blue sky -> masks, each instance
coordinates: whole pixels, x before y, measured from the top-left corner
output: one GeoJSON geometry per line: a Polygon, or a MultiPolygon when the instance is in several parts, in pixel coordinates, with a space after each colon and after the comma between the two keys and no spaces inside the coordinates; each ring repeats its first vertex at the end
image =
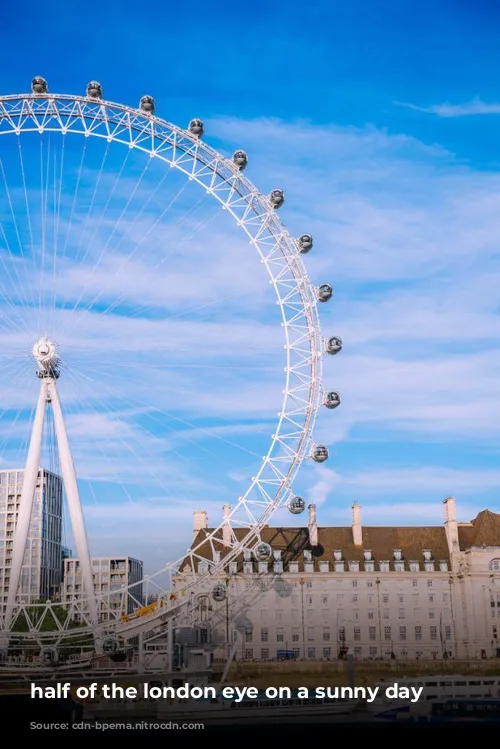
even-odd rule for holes
{"type": "MultiPolygon", "coordinates": [[[[195,115],[206,121],[206,140],[228,154],[240,146],[250,153],[249,177],[265,192],[280,185],[287,193],[280,217],[294,235],[311,230],[316,246],[305,262],[314,282],[331,281],[336,295],[322,315],[323,331],[343,337],[344,352],[325,364],[327,383],[342,393],[342,407],[318,420],[318,438],[332,447],[328,466],[305,471],[300,489],[319,505],[320,523],[349,523],[352,500],[360,501],[366,523],[441,523],[443,497],[456,495],[460,518],[466,520],[485,507],[499,509],[498,439],[500,431],[499,271],[500,187],[499,11],[492,2],[355,2],[276,5],[258,2],[250,9],[218,3],[165,10],[124,2],[61,10],[58,3],[20,3],[5,12],[0,36],[5,57],[16,63],[0,72],[2,93],[26,92],[34,74],[47,77],[52,92],[82,93],[92,77],[103,83],[105,98],[134,105],[145,92],[155,96],[159,116],[183,126],[195,115]]],[[[210,203],[193,216],[182,218],[199,197],[186,194],[165,229],[173,256],[155,282],[141,269],[126,268],[113,285],[113,258],[90,279],[78,262],[60,269],[70,310],[81,294],[105,283],[108,297],[125,294],[123,322],[99,323],[100,369],[94,372],[102,389],[122,356],[128,367],[118,396],[101,389],[100,404],[87,392],[87,414],[81,406],[82,378],[63,392],[87,514],[91,545],[95,553],[128,553],[144,558],[150,568],[177,556],[189,543],[192,512],[199,505],[218,521],[221,504],[235,492],[270,433],[280,389],[278,356],[271,307],[254,258],[248,258],[235,229],[217,217],[209,223],[210,203]],[[186,283],[201,301],[229,295],[235,287],[245,292],[204,316],[161,329],[136,320],[137,294],[152,295],[157,322],[183,308],[186,283]],[[161,364],[138,391],[138,368],[147,355],[161,364]],[[152,391],[163,409],[163,423],[142,411],[152,391]],[[154,465],[155,479],[137,489],[136,466],[154,465]],[[206,431],[180,435],[172,426],[213,430],[209,448],[206,431]],[[214,448],[214,429],[238,447],[218,440],[217,461],[206,450],[214,448]],[[258,323],[266,331],[259,350],[252,333],[258,323]],[[227,368],[215,378],[210,368],[223,356],[227,368]],[[202,272],[195,274],[185,250],[188,243],[202,272]],[[174,373],[167,382],[161,373],[169,360],[174,373]],[[206,342],[201,372],[197,340],[206,342]],[[169,303],[162,306],[164,284],[169,284],[169,303]],[[249,372],[254,369],[263,378],[260,386],[249,372]],[[136,403],[126,403],[132,387],[136,403]],[[247,430],[233,431],[243,421],[247,430]]],[[[31,403],[35,386],[29,368],[10,393],[10,414],[31,403]]],[[[55,325],[68,359],[81,360],[64,321],[55,325]]],[[[100,233],[89,229],[82,239],[90,260],[100,233]]],[[[95,326],[79,323],[83,358],[95,326]]],[[[122,162],[108,161],[108,190],[122,162]]],[[[1,143],[3,160],[15,172],[15,157],[1,143]]],[[[131,183],[138,180],[140,162],[126,166],[131,183]]],[[[20,355],[24,338],[3,340],[20,355]]],[[[166,201],[177,190],[173,182],[163,195],[166,201]]],[[[4,460],[14,459],[4,446],[4,460]]]]}

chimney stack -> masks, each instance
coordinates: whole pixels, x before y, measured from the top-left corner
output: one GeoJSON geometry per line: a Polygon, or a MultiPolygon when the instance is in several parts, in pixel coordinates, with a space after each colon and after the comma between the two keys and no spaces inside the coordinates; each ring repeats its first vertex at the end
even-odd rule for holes
{"type": "Polygon", "coordinates": [[[199,531],[208,528],[208,516],[206,512],[202,510],[196,510],[193,514],[193,541],[194,541],[199,531]]]}
{"type": "Polygon", "coordinates": [[[459,550],[458,526],[456,516],[456,501],[454,497],[448,497],[443,502],[445,509],[445,522],[444,522],[447,540],[450,554],[459,550]]]}
{"type": "Polygon", "coordinates": [[[314,547],[318,546],[318,529],[316,515],[316,505],[312,504],[308,506],[309,512],[309,522],[308,527],[310,544],[314,547]]]}
{"type": "Polygon", "coordinates": [[[223,507],[223,517],[224,521],[223,526],[223,542],[224,546],[229,547],[231,544],[231,527],[229,524],[228,520],[230,513],[231,509],[230,505],[226,504],[223,507]]]}
{"type": "Polygon", "coordinates": [[[363,544],[362,534],[361,513],[361,507],[356,501],[352,506],[352,520],[353,542],[355,546],[361,547],[363,544]]]}

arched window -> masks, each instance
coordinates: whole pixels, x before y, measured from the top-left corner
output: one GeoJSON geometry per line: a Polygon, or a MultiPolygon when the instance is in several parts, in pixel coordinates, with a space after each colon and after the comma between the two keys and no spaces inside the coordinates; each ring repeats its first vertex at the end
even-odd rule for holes
{"type": "Polygon", "coordinates": [[[489,567],[490,571],[493,571],[500,572],[500,559],[495,559],[490,562],[489,567]]]}

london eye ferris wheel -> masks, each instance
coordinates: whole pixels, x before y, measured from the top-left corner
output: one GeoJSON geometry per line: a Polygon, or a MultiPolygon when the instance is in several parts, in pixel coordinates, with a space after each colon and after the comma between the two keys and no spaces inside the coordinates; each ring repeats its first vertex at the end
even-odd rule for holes
{"type": "MultiPolygon", "coordinates": [[[[28,533],[34,516],[40,465],[46,465],[62,476],[72,536],[81,569],[83,591],[68,602],[56,636],[79,633],[127,641],[175,616],[188,594],[245,552],[260,562],[271,561],[272,552],[260,532],[278,510],[300,515],[308,504],[301,492],[299,470],[305,461],[325,463],[329,449],[313,439],[318,410],[338,407],[340,394],[322,387],[322,358],[342,350],[341,338],[321,335],[318,308],[333,297],[331,284],[311,282],[303,261],[314,245],[310,233],[292,237],[277,216],[286,201],[282,188],[262,194],[247,177],[252,160],[243,149],[225,156],[205,142],[203,121],[193,118],[185,130],[159,118],[153,97],[143,95],[137,108],[105,100],[101,84],[90,81],[84,95],[53,94],[44,78],[36,77],[28,94],[0,96],[0,338],[4,355],[0,448],[1,468],[23,468],[23,480],[17,504],[0,515],[0,540],[4,543],[3,602],[0,617],[0,639],[26,638],[44,648],[56,634],[42,625],[54,601],[32,602],[39,580],[22,580],[33,554],[28,533]],[[222,479],[232,474],[235,484],[229,511],[202,541],[214,551],[206,572],[193,577],[174,596],[164,582],[188,559],[195,570],[201,545],[194,545],[144,580],[144,595],[155,594],[156,605],[140,618],[132,613],[145,602],[134,599],[137,583],[114,590],[124,604],[102,617],[111,593],[95,590],[84,506],[107,498],[120,516],[120,507],[174,501],[179,515],[188,515],[208,486],[203,481],[210,469],[212,494],[218,495],[216,464],[222,479]]],[[[213,591],[215,601],[226,595],[220,583],[213,591]]]]}

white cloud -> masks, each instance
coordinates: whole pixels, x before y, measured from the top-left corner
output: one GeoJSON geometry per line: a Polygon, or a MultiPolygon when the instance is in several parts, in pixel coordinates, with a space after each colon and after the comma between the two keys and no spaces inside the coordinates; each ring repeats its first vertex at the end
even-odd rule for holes
{"type": "Polygon", "coordinates": [[[487,103],[478,98],[465,103],[459,104],[444,103],[428,107],[423,107],[408,103],[395,102],[395,104],[417,111],[434,114],[440,117],[447,118],[477,115],[500,114],[500,103],[487,103]]]}

